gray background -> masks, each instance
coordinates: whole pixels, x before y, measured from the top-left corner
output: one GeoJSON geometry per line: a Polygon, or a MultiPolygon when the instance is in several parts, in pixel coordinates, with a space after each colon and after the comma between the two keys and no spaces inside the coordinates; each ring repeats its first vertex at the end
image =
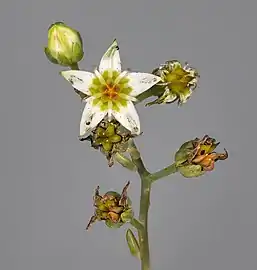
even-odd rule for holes
{"type": "Polygon", "coordinates": [[[156,106],[147,109],[138,105],[144,136],[136,139],[148,168],[153,171],[171,163],[176,149],[186,140],[208,134],[217,138],[221,143],[220,151],[225,146],[229,151],[230,157],[227,161],[217,163],[215,171],[199,179],[185,179],[178,175],[164,179],[154,185],[150,213],[150,237],[153,269],[175,270],[257,269],[257,236],[256,123],[256,66],[257,62],[256,11],[257,5],[255,0],[227,0],[131,1],[33,0],[15,0],[1,3],[1,88],[0,109],[1,127],[0,246],[0,265],[2,270],[32,270],[139,269],[139,263],[129,255],[124,239],[124,229],[110,230],[98,222],[87,234],[84,229],[93,211],[92,196],[94,188],[99,184],[103,191],[114,189],[120,190],[128,179],[132,181],[130,195],[137,210],[140,184],[137,176],[117,166],[109,169],[103,156],[77,140],[81,110],[81,103],[70,86],[58,73],[62,68],[49,63],[42,52],[47,42],[47,28],[53,22],[62,20],[80,31],[84,39],[85,55],[81,68],[91,70],[99,63],[100,58],[115,36],[119,40],[124,68],[141,71],[150,71],[164,61],[175,58],[188,62],[197,67],[201,75],[200,86],[188,103],[181,109],[174,105],[156,106]]]}

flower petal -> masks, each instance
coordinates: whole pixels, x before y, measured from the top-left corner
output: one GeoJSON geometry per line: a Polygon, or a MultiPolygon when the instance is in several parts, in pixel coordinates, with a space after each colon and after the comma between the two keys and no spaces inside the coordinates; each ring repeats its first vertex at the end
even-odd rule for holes
{"type": "Polygon", "coordinates": [[[127,106],[125,107],[121,106],[119,107],[120,111],[119,112],[115,111],[112,112],[115,119],[119,122],[127,129],[133,134],[139,135],[140,133],[140,122],[138,114],[132,102],[131,101],[127,101],[127,106]]]}
{"type": "Polygon", "coordinates": [[[120,57],[118,44],[116,40],[117,39],[115,39],[103,56],[100,62],[99,69],[100,73],[101,73],[106,70],[110,69],[115,70],[119,72],[121,72],[121,62],[120,57]]]}
{"type": "Polygon", "coordinates": [[[128,84],[133,89],[131,93],[129,94],[132,96],[136,96],[147,90],[160,81],[161,79],[160,77],[149,73],[133,72],[132,72],[128,74],[127,77],[129,80],[128,84]]]}
{"type": "Polygon", "coordinates": [[[86,100],[86,104],[82,114],[80,125],[80,136],[87,137],[90,133],[99,123],[105,116],[108,113],[105,111],[100,111],[100,108],[97,106],[93,106],[94,97],[91,97],[86,100]]]}
{"type": "Polygon", "coordinates": [[[70,70],[66,71],[62,71],[61,74],[61,75],[72,84],[74,88],[82,92],[87,95],[90,95],[89,87],[92,82],[92,81],[95,76],[93,73],[84,71],[76,70],[70,70]]]}

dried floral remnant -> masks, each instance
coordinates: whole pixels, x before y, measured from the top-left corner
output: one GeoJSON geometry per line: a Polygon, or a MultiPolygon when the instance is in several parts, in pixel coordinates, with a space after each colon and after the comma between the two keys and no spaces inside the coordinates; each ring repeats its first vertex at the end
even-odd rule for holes
{"type": "Polygon", "coordinates": [[[97,221],[104,221],[108,227],[114,228],[118,228],[127,222],[131,220],[133,216],[133,212],[131,206],[131,202],[127,195],[127,191],[130,184],[130,182],[128,182],[123,189],[121,194],[113,191],[110,191],[101,196],[99,192],[99,185],[96,189],[93,199],[94,203],[95,211],[94,215],[90,218],[89,222],[86,228],[87,231],[93,223],[97,221]]]}
{"type": "Polygon", "coordinates": [[[215,168],[215,163],[219,160],[224,160],[228,158],[228,153],[225,148],[223,153],[218,153],[213,150],[220,144],[215,139],[206,135],[201,139],[197,138],[193,140],[187,142],[182,145],[175,155],[175,161],[179,171],[183,176],[188,177],[196,177],[202,175],[207,171],[211,171],[215,168]]]}

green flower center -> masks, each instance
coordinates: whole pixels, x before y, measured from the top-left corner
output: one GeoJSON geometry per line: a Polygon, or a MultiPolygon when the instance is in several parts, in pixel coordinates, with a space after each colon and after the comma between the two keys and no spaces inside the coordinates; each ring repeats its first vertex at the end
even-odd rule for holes
{"type": "Polygon", "coordinates": [[[95,142],[98,145],[102,145],[103,149],[108,152],[112,150],[114,144],[120,142],[122,139],[120,135],[116,134],[115,127],[111,122],[106,129],[101,128],[103,127],[98,127],[96,131],[97,138],[95,142]]]}
{"type": "Polygon", "coordinates": [[[101,75],[97,76],[93,79],[92,83],[89,88],[92,96],[95,97],[93,104],[95,106],[99,106],[102,111],[109,109],[116,110],[114,111],[119,111],[121,106],[127,107],[127,101],[130,100],[130,94],[132,89],[129,85],[129,79],[126,75],[122,76],[119,72],[112,70],[105,70],[101,75]]]}
{"type": "Polygon", "coordinates": [[[191,75],[190,77],[190,73],[186,71],[181,68],[175,68],[175,69],[166,75],[166,81],[170,82],[169,88],[175,90],[175,92],[180,92],[184,90],[187,86],[189,82],[193,79],[194,79],[191,75]]]}

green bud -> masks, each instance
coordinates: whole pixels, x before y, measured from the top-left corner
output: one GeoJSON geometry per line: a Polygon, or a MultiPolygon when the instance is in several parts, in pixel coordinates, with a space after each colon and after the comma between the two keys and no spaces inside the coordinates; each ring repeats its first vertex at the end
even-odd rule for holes
{"type": "Polygon", "coordinates": [[[140,250],[138,242],[132,231],[129,228],[126,233],[126,240],[130,251],[132,255],[133,256],[138,257],[136,258],[140,259],[140,250]]]}
{"type": "Polygon", "coordinates": [[[83,49],[83,43],[79,32],[61,22],[56,22],[49,27],[48,32],[48,46],[44,50],[47,57],[52,63],[61,65],[62,66],[71,66],[78,63],[82,59],[84,54],[83,49]]]}

